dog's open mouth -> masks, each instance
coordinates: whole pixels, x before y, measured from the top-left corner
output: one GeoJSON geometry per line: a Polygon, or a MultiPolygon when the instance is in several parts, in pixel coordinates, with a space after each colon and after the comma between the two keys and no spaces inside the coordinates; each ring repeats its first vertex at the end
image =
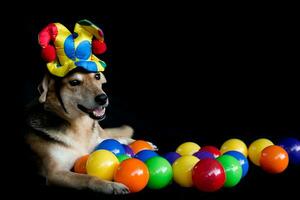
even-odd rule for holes
{"type": "Polygon", "coordinates": [[[88,114],[92,119],[99,120],[103,120],[105,118],[105,114],[106,106],[101,106],[91,109],[89,109],[79,104],[78,103],[78,108],[82,111],[88,114]]]}

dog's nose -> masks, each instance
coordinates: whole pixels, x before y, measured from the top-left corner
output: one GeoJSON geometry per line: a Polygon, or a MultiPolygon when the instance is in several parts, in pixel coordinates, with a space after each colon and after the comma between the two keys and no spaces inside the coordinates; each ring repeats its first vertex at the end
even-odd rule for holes
{"type": "Polygon", "coordinates": [[[95,101],[100,105],[105,105],[107,103],[108,97],[106,94],[99,94],[101,95],[97,95],[95,98],[95,101]]]}

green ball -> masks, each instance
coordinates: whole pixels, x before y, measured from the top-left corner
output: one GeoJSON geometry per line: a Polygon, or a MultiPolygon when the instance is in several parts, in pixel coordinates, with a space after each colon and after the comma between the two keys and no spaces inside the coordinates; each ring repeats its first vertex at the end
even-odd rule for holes
{"type": "Polygon", "coordinates": [[[151,189],[159,189],[163,188],[169,184],[171,183],[173,175],[172,167],[168,161],[162,157],[158,156],[156,156],[147,160],[146,163],[147,166],[149,171],[149,180],[147,186],[151,189]]]}
{"type": "Polygon", "coordinates": [[[125,160],[131,158],[131,157],[126,154],[121,154],[117,156],[117,160],[118,159],[120,163],[125,160]]]}
{"type": "Polygon", "coordinates": [[[223,155],[219,157],[216,160],[220,162],[224,169],[226,176],[224,187],[233,187],[238,184],[242,177],[242,168],[238,160],[232,156],[228,155],[223,155]]]}

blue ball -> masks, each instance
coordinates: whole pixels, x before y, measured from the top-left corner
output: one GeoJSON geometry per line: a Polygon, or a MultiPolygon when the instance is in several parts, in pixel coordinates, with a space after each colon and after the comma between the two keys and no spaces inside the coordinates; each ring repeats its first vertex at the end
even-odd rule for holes
{"type": "Polygon", "coordinates": [[[128,145],[122,144],[123,147],[125,151],[125,154],[131,157],[134,157],[134,154],[132,150],[128,145]]]}
{"type": "Polygon", "coordinates": [[[300,141],[295,138],[285,138],[281,140],[280,140],[278,144],[280,146],[286,150],[288,154],[289,158],[289,162],[293,164],[298,165],[300,164],[300,141]]]}
{"type": "Polygon", "coordinates": [[[229,151],[227,152],[223,155],[228,155],[232,156],[238,160],[242,168],[242,177],[243,177],[247,174],[249,167],[249,163],[246,157],[241,153],[237,151],[229,151]]]}
{"type": "Polygon", "coordinates": [[[215,159],[214,155],[212,153],[205,151],[201,151],[201,150],[197,152],[192,155],[200,159],[201,161],[201,159],[210,158],[215,159]]]}
{"type": "Polygon", "coordinates": [[[124,148],[121,143],[116,140],[112,139],[107,139],[101,142],[101,143],[97,145],[94,151],[102,149],[110,151],[116,155],[125,154],[125,152],[124,148]]]}
{"type": "Polygon", "coordinates": [[[174,160],[176,160],[180,157],[182,156],[176,152],[169,152],[163,155],[163,157],[167,160],[168,160],[171,165],[176,161],[174,160]]]}
{"type": "Polygon", "coordinates": [[[140,151],[133,157],[136,158],[144,162],[145,162],[149,159],[155,156],[157,156],[159,155],[155,152],[151,150],[144,150],[140,151]]]}

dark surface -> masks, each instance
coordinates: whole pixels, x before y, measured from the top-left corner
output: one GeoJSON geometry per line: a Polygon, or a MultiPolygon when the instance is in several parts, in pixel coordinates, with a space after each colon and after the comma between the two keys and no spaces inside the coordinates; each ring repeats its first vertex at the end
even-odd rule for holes
{"type": "MultiPolygon", "coordinates": [[[[12,177],[7,173],[9,180],[6,188],[15,190],[11,194],[21,193],[27,197],[47,196],[54,199],[61,196],[71,199],[77,198],[86,199],[96,198],[100,200],[103,195],[85,191],[78,191],[62,188],[49,188],[44,186],[44,180],[35,176],[33,167],[23,150],[22,139],[25,130],[21,125],[23,120],[21,112],[25,104],[37,95],[36,87],[43,75],[45,64],[39,56],[40,49],[37,43],[37,33],[49,23],[58,21],[71,28],[78,19],[88,18],[103,29],[108,47],[107,53],[100,57],[109,65],[105,73],[108,80],[107,90],[111,103],[107,113],[109,117],[102,123],[103,127],[111,127],[126,124],[132,125],[136,131],[135,138],[149,140],[156,144],[162,153],[175,150],[177,146],[185,141],[194,141],[202,146],[208,144],[220,147],[225,140],[234,137],[241,138],[248,146],[255,138],[266,137],[275,142],[285,136],[294,136],[300,139],[299,128],[299,63],[298,58],[299,32],[293,12],[284,13],[268,13],[261,11],[218,12],[214,9],[210,12],[204,13],[197,9],[189,10],[182,7],[176,9],[156,7],[155,13],[151,6],[148,12],[144,9],[135,9],[131,12],[125,9],[121,12],[107,10],[98,14],[51,14],[45,13],[41,15],[29,12],[17,20],[18,26],[7,25],[13,30],[8,52],[17,50],[19,53],[11,55],[10,61],[19,60],[21,64],[15,65],[10,62],[6,66],[14,66],[13,70],[7,67],[8,73],[11,78],[5,82],[3,103],[14,104],[9,109],[5,122],[10,128],[14,143],[9,152],[9,170],[14,172],[12,177]],[[17,119],[18,125],[14,124],[17,110],[17,119]],[[11,96],[15,98],[5,98],[11,96]]],[[[181,188],[175,184],[159,191],[147,190],[140,193],[123,197],[129,197],[138,199],[151,198],[191,199],[194,194],[201,199],[217,199],[224,198],[241,199],[246,197],[276,197],[280,195],[295,196],[299,193],[297,184],[292,182],[299,180],[299,167],[290,167],[281,175],[269,175],[251,164],[248,174],[237,187],[214,193],[203,193],[193,189],[181,188]]]]}

